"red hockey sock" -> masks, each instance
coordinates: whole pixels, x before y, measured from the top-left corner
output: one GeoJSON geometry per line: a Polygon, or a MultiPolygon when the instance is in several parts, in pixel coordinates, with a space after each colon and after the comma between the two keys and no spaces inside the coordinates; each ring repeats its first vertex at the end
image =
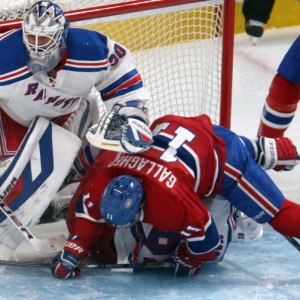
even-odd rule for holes
{"type": "Polygon", "coordinates": [[[276,215],[269,223],[275,230],[286,236],[290,236],[300,238],[300,205],[288,200],[286,198],[280,210],[276,215]]]}
{"type": "Polygon", "coordinates": [[[260,122],[257,135],[259,137],[264,137],[275,138],[282,137],[287,128],[281,129],[271,127],[267,125],[261,121],[260,122]]]}
{"type": "Polygon", "coordinates": [[[281,122],[286,122],[286,117],[291,122],[293,118],[292,114],[296,111],[298,102],[300,98],[300,84],[294,84],[288,81],[278,74],[274,78],[271,84],[264,108],[264,113],[263,111],[264,118],[261,119],[258,131],[258,137],[263,136],[270,137],[274,138],[283,136],[284,133],[290,124],[281,122]],[[285,128],[280,126],[286,124],[285,128]]]}

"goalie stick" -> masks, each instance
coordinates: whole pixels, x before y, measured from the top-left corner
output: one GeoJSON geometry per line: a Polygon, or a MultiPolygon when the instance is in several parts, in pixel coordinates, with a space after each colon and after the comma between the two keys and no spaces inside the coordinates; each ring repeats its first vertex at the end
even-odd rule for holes
{"type": "Polygon", "coordinates": [[[61,251],[62,248],[59,242],[59,240],[66,240],[66,237],[64,235],[60,235],[55,237],[50,238],[46,240],[41,239],[37,239],[31,231],[21,223],[21,222],[9,207],[5,203],[1,201],[0,204],[0,208],[2,212],[6,215],[6,217],[10,219],[14,225],[31,244],[36,250],[42,254],[48,255],[50,254],[54,254],[60,251],[61,251]]]}

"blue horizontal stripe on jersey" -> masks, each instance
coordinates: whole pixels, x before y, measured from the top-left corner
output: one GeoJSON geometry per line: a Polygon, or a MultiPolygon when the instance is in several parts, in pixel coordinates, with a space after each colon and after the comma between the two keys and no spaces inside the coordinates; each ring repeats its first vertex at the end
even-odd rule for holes
{"type": "Polygon", "coordinates": [[[23,75],[7,79],[7,80],[1,82],[0,80],[0,86],[6,86],[17,82],[22,81],[32,76],[32,74],[33,73],[29,72],[23,75]]]}
{"type": "Polygon", "coordinates": [[[107,67],[103,67],[95,68],[96,67],[91,68],[85,67],[86,68],[80,67],[74,67],[66,66],[62,69],[65,70],[79,72],[98,72],[107,70],[107,67]]]}
{"type": "Polygon", "coordinates": [[[120,90],[111,97],[112,98],[107,99],[104,97],[103,96],[103,101],[109,100],[117,97],[128,93],[139,89],[143,87],[143,82],[141,81],[135,84],[130,86],[130,88],[122,89],[120,90]]]}
{"type": "MultiPolygon", "coordinates": [[[[138,71],[135,69],[133,69],[125,74],[117,80],[112,83],[112,84],[105,88],[106,89],[101,90],[101,94],[103,94],[105,99],[105,94],[109,94],[116,90],[121,86],[131,79],[138,75],[138,71]]],[[[125,90],[126,86],[126,84],[124,87],[125,90]]],[[[130,86],[129,87],[130,89],[130,86]]]]}

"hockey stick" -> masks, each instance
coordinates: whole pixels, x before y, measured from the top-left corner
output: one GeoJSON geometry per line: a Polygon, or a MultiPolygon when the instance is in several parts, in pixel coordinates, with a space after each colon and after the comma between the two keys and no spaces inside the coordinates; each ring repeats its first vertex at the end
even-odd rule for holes
{"type": "Polygon", "coordinates": [[[12,221],[12,223],[18,230],[31,244],[36,250],[42,254],[48,255],[50,254],[54,254],[62,250],[62,249],[61,245],[57,246],[58,239],[62,239],[66,240],[66,237],[63,235],[58,235],[60,236],[50,238],[46,240],[41,239],[37,239],[31,231],[25,226],[24,226],[14,213],[9,207],[8,205],[1,201],[0,204],[0,209],[6,216],[8,218],[12,221]]]}
{"type": "MultiPolygon", "coordinates": [[[[105,264],[94,262],[96,263],[86,262],[82,262],[80,266],[79,265],[80,269],[135,269],[140,269],[144,268],[148,269],[161,268],[168,268],[171,266],[170,262],[155,263],[141,264],[105,264]]],[[[5,266],[29,267],[40,268],[49,268],[53,266],[53,262],[46,262],[14,261],[0,260],[0,265],[5,266]]]]}
{"type": "Polygon", "coordinates": [[[292,237],[284,236],[284,237],[290,244],[294,246],[294,248],[298,250],[300,253],[300,244],[296,239],[292,237]]]}

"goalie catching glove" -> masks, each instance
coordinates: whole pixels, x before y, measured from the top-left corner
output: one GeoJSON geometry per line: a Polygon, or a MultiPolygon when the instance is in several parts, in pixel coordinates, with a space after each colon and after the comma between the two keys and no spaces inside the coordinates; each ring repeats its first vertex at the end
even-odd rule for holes
{"type": "Polygon", "coordinates": [[[93,146],[102,149],[119,152],[123,152],[131,154],[143,152],[150,148],[152,141],[152,133],[148,126],[142,121],[138,119],[110,112],[105,112],[100,119],[99,123],[91,127],[87,132],[86,137],[89,143],[93,146]]]}
{"type": "Polygon", "coordinates": [[[83,246],[83,242],[79,240],[78,236],[69,236],[69,237],[65,245],[63,250],[57,254],[53,261],[53,266],[51,267],[52,275],[59,279],[65,279],[72,278],[76,277],[80,275],[80,271],[79,266],[82,260],[87,256],[87,252],[83,246]]]}
{"type": "Polygon", "coordinates": [[[292,170],[295,166],[299,164],[300,158],[296,148],[292,142],[289,138],[285,137],[273,138],[261,137],[255,142],[256,154],[256,162],[260,165],[265,169],[273,169],[276,171],[283,171],[281,170],[287,171],[292,170]]]}

